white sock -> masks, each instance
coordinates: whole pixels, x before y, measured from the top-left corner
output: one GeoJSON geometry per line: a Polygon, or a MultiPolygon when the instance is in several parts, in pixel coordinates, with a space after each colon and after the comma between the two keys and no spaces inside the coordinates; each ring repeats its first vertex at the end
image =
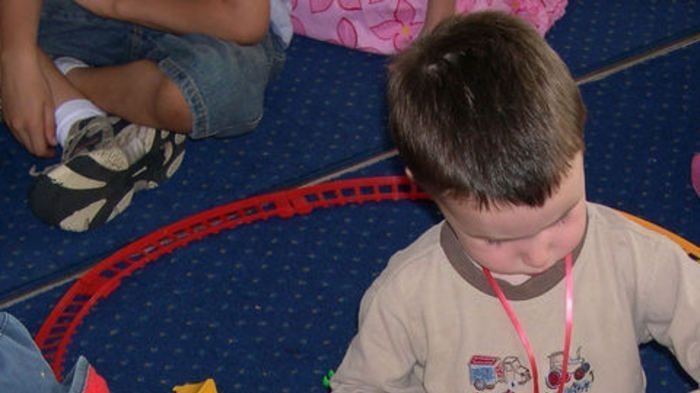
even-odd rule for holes
{"type": "Polygon", "coordinates": [[[70,129],[73,124],[84,119],[96,116],[104,116],[105,112],[101,110],[90,101],[86,99],[73,99],[60,104],[58,108],[55,111],[56,133],[56,137],[59,144],[64,147],[70,129]]]}
{"type": "Polygon", "coordinates": [[[78,59],[71,57],[64,56],[66,57],[59,57],[54,59],[54,63],[63,75],[67,75],[72,69],[77,68],[85,68],[89,67],[89,65],[78,59]]]}

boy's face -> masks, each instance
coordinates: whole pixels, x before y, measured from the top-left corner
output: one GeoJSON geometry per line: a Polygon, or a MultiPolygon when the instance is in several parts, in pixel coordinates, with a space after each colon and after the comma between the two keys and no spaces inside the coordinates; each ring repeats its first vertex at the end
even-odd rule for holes
{"type": "Polygon", "coordinates": [[[491,207],[490,210],[480,210],[475,201],[445,197],[436,198],[439,206],[469,256],[479,264],[495,273],[510,275],[535,275],[543,272],[570,253],[581,241],[585,231],[586,223],[585,187],[582,154],[579,153],[573,161],[570,171],[562,181],[559,188],[546,202],[542,207],[516,206],[491,207]]]}

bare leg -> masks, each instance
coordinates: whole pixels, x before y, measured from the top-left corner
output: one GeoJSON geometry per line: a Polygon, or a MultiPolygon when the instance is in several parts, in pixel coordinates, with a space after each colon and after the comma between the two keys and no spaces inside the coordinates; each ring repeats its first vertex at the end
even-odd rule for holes
{"type": "Polygon", "coordinates": [[[40,56],[42,68],[46,79],[51,91],[53,100],[56,108],[68,100],[85,98],[86,97],[68,81],[65,76],[61,74],[47,55],[42,51],[40,56]]]}
{"type": "Polygon", "coordinates": [[[44,52],[39,49],[41,65],[45,77],[51,91],[52,98],[56,107],[60,106],[63,102],[73,99],[78,99],[85,98],[80,91],[73,87],[69,81],[63,76],[50,59],[44,52]]]}
{"type": "Polygon", "coordinates": [[[127,122],[115,122],[108,117],[96,116],[78,124],[77,132],[68,132],[65,152],[76,152],[68,146],[77,146],[78,154],[67,154],[61,165],[51,167],[37,177],[29,195],[29,204],[36,215],[45,222],[72,231],[85,231],[106,223],[126,209],[130,204],[134,193],[144,189],[155,187],[170,178],[179,167],[184,155],[184,135],[155,130],[147,125],[145,120],[164,115],[154,101],[176,98],[180,96],[167,93],[168,85],[162,83],[162,78],[148,79],[143,75],[155,75],[137,68],[145,66],[149,70],[149,64],[141,62],[130,65],[100,69],[74,69],[66,80],[58,70],[54,70],[67,86],[81,91],[91,101],[102,109],[125,118],[127,122]],[[133,116],[124,115],[125,111],[132,111],[133,116]]]}
{"type": "Polygon", "coordinates": [[[48,157],[53,156],[55,152],[54,147],[58,144],[55,113],[57,107],[69,100],[84,98],[56,68],[45,53],[37,49],[36,56],[43,88],[39,89],[39,95],[33,97],[31,92],[24,98],[20,95],[13,97],[14,105],[17,105],[17,98],[19,98],[20,106],[30,112],[19,113],[19,117],[15,117],[15,121],[10,120],[8,124],[16,138],[33,154],[42,157],[48,157]],[[35,103],[39,106],[32,107],[35,103]]]}
{"type": "Polygon", "coordinates": [[[84,95],[102,109],[135,123],[181,133],[189,133],[192,125],[192,117],[185,100],[177,86],[164,75],[153,61],[141,60],[123,65],[106,67],[82,68],[76,68],[68,73],[68,80],[84,95]]]}

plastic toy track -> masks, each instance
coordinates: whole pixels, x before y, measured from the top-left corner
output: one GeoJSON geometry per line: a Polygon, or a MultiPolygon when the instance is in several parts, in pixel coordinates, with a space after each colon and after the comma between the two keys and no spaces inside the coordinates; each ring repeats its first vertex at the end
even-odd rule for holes
{"type": "MultiPolygon", "coordinates": [[[[191,242],[225,230],[272,218],[289,218],[310,213],[315,209],[373,202],[407,200],[425,200],[431,198],[406,177],[386,177],[362,178],[330,182],[307,187],[271,193],[240,200],[207,210],[150,233],[119,250],[93,267],[71,286],[48,316],[35,338],[37,344],[58,378],[62,375],[64,359],[69,343],[77,328],[96,303],[109,295],[120,286],[122,280],[162,256],[187,245],[191,242]]],[[[643,225],[669,236],[678,243],[697,261],[700,249],[691,243],[655,225],[636,217],[624,214],[643,225]]]]}
{"type": "Polygon", "coordinates": [[[191,242],[225,230],[272,218],[288,218],[311,213],[314,209],[340,206],[369,202],[429,199],[428,195],[422,192],[406,177],[379,177],[339,181],[261,195],[219,206],[187,218],[153,232],[131,243],[100,262],[83,275],[63,296],[47,318],[34,339],[58,378],[62,375],[64,358],[71,339],[80,323],[98,301],[108,296],[121,285],[122,280],[162,256],[187,245],[191,242]]]}

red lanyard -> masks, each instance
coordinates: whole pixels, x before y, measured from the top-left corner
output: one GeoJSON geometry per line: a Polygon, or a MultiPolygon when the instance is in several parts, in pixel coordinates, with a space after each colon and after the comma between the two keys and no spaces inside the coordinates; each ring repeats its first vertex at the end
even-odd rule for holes
{"type": "MultiPolygon", "coordinates": [[[[571,334],[573,322],[573,283],[571,271],[572,269],[572,255],[568,254],[565,259],[566,272],[565,277],[566,292],[565,297],[565,306],[566,310],[565,323],[565,336],[562,371],[562,377],[558,389],[558,393],[562,392],[567,381],[569,356],[570,352],[571,334]]],[[[500,287],[488,269],[482,268],[488,280],[491,287],[497,296],[518,334],[522,343],[526,350],[532,370],[533,378],[533,389],[534,393],[539,393],[539,377],[532,347],[523,328],[500,287]]]]}

